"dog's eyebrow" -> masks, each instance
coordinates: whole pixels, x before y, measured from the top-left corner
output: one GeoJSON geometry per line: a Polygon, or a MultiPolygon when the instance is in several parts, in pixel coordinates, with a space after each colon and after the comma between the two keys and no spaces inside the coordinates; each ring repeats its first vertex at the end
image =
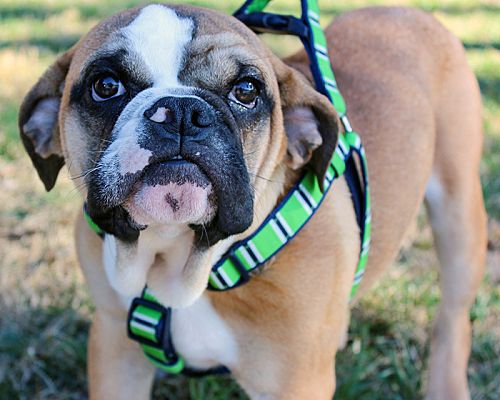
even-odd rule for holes
{"type": "Polygon", "coordinates": [[[240,76],[244,75],[252,77],[259,79],[263,79],[263,74],[259,67],[253,64],[249,63],[248,64],[248,60],[235,60],[238,65],[238,74],[236,75],[240,76]]]}
{"type": "MultiPolygon", "coordinates": [[[[223,33],[211,34],[205,34],[197,36],[189,45],[187,53],[189,57],[209,57],[214,52],[228,52],[226,60],[236,59],[236,61],[251,64],[251,61],[256,60],[260,60],[268,57],[260,57],[256,54],[249,53],[248,43],[241,37],[230,32],[221,32],[223,33]]],[[[256,64],[255,68],[259,68],[256,64]]]]}
{"type": "Polygon", "coordinates": [[[204,34],[196,36],[191,42],[189,46],[191,51],[195,54],[202,53],[207,53],[215,49],[230,48],[241,46],[245,46],[246,42],[239,35],[235,35],[231,32],[223,32],[215,34],[204,34]]]}
{"type": "Polygon", "coordinates": [[[108,51],[97,52],[92,56],[84,66],[82,70],[82,76],[86,78],[94,71],[105,70],[111,70],[119,75],[120,78],[126,78],[130,81],[131,80],[145,87],[150,86],[152,82],[150,77],[141,65],[138,59],[129,53],[129,52],[125,47],[111,51],[107,50],[108,51]]]}

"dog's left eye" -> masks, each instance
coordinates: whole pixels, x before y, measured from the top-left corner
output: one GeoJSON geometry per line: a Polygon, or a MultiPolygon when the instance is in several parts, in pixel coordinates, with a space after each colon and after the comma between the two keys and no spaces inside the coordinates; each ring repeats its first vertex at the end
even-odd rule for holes
{"type": "Polygon", "coordinates": [[[124,85],[115,77],[111,75],[102,76],[95,80],[92,86],[92,97],[94,101],[100,102],[108,100],[112,98],[117,97],[123,95],[126,91],[124,85]]]}
{"type": "Polygon", "coordinates": [[[258,84],[255,80],[251,79],[242,79],[236,83],[229,94],[228,98],[232,101],[245,107],[250,109],[255,107],[260,92],[258,84]]]}

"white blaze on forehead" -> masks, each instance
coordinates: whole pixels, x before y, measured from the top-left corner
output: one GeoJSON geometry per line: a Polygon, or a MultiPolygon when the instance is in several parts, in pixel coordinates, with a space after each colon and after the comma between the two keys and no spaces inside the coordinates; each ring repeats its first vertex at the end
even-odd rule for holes
{"type": "Polygon", "coordinates": [[[191,20],[186,18],[180,18],[173,10],[161,5],[149,5],[142,9],[138,16],[126,27],[121,30],[128,41],[131,50],[141,57],[153,78],[155,86],[178,86],[177,78],[185,47],[192,37],[193,24],[191,20]]]}

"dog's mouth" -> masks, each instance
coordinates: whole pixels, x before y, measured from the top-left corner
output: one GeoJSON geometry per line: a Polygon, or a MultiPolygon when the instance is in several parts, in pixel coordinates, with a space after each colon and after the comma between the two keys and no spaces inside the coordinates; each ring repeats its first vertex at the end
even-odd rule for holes
{"type": "Polygon", "coordinates": [[[217,207],[213,187],[209,179],[196,164],[178,155],[169,160],[149,165],[145,167],[140,176],[133,185],[130,193],[122,205],[135,224],[142,226],[150,226],[158,224],[187,224],[200,225],[208,222],[216,215],[217,207]]]}

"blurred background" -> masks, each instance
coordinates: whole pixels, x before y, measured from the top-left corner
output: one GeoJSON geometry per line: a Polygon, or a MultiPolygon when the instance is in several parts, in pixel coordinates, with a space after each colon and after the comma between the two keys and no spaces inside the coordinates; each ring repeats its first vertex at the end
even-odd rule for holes
{"type": "MultiPolygon", "coordinates": [[[[126,0],[0,0],[0,399],[86,399],[86,338],[93,307],[75,259],[71,224],[82,203],[66,172],[62,171],[55,189],[49,193],[45,192],[20,144],[17,126],[17,113],[22,97],[57,55],[68,48],[101,19],[117,11],[147,2],[126,0]]],[[[348,346],[337,356],[337,399],[416,399],[422,397],[427,362],[429,326],[439,300],[437,264],[429,228],[423,214],[419,218],[414,247],[403,250],[397,263],[375,289],[354,308],[348,346]]],[[[496,0],[477,1],[471,0],[352,0],[348,1],[320,0],[324,25],[339,13],[368,5],[409,5],[429,11],[462,40],[467,50],[468,59],[478,78],[483,94],[485,139],[484,154],[481,170],[484,194],[489,215],[488,272],[471,313],[474,336],[469,372],[473,399],[500,399],[500,211],[500,3],[496,0]]],[[[155,385],[155,399],[242,399],[247,398],[229,378],[208,378],[197,380],[176,377],[159,379],[155,385]]],[[[289,54],[300,45],[294,38],[270,37],[265,39],[279,55],[289,54]]],[[[208,1],[193,0],[182,2],[214,8],[230,13],[241,4],[241,0],[208,1]]],[[[288,13],[298,11],[299,1],[275,0],[272,9],[288,13]]]]}

